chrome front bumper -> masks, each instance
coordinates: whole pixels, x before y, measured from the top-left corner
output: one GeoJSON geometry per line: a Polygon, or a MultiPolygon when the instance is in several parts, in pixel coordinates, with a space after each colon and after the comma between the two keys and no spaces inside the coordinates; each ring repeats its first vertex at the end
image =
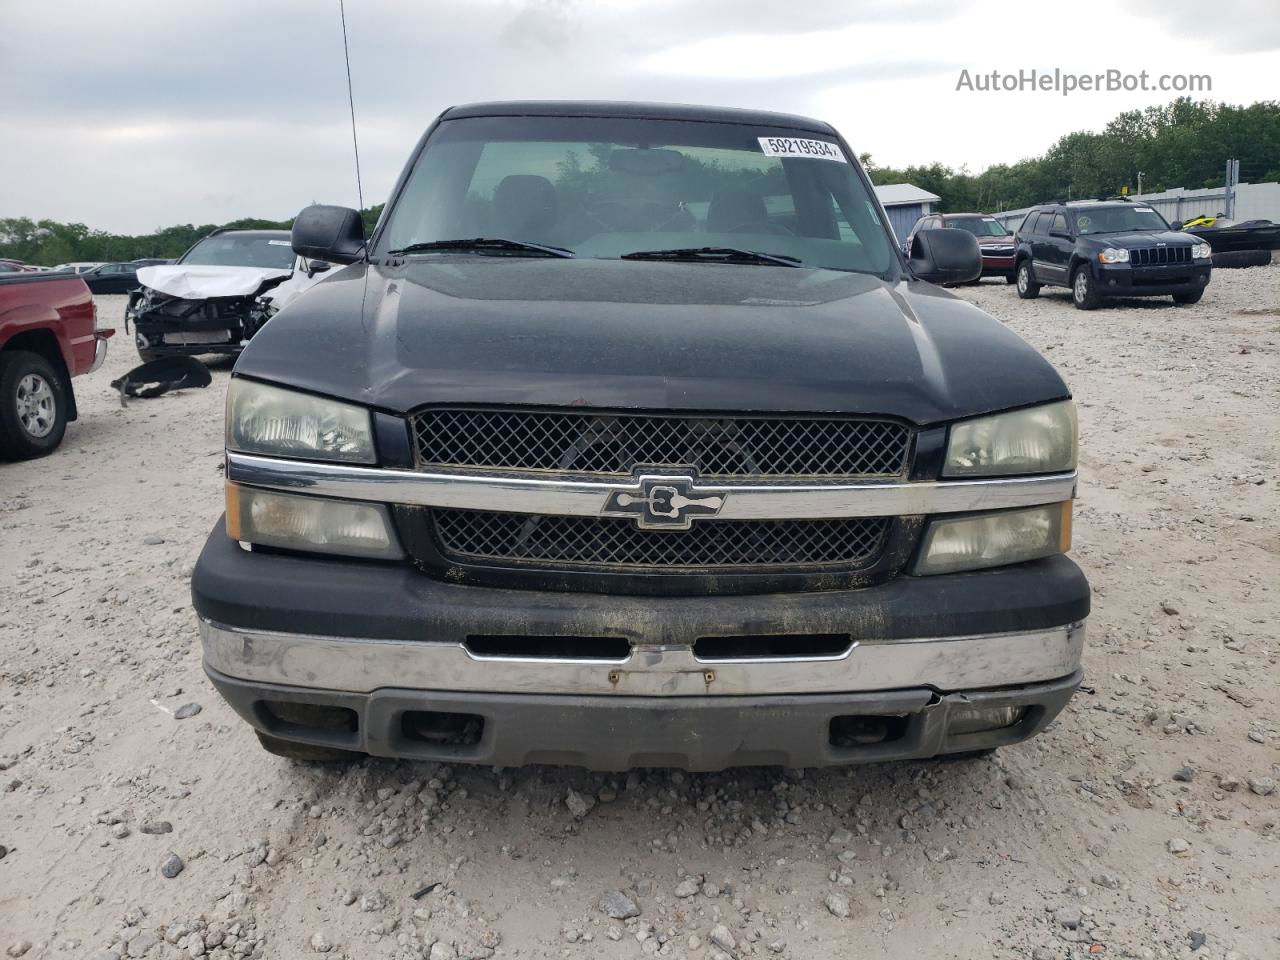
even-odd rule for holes
{"type": "Polygon", "coordinates": [[[199,623],[206,667],[222,675],[254,683],[363,694],[387,688],[473,693],[661,697],[753,696],[859,693],[923,687],[943,691],[973,690],[1044,682],[1069,676],[1079,669],[1085,636],[1084,621],[1037,631],[855,642],[841,654],[825,657],[728,660],[699,660],[688,645],[635,644],[626,658],[594,660],[480,656],[458,643],[332,637],[237,629],[202,618],[199,623]]]}

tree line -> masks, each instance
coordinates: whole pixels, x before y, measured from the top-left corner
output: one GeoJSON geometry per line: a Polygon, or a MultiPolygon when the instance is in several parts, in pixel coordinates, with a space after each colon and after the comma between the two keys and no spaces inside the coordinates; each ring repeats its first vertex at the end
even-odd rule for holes
{"type": "MultiPolygon", "coordinates": [[[[291,229],[292,219],[278,221],[256,218],[244,218],[221,224],[183,224],[158,229],[149,234],[129,235],[91,229],[83,223],[63,223],[51,220],[34,221],[29,218],[0,218],[0,259],[9,258],[36,265],[51,266],[69,262],[126,261],[142,258],[177,258],[197,241],[218,229],[291,229]]],[[[361,211],[367,235],[371,232],[383,207],[379,204],[361,211]]]]}
{"type": "MultiPolygon", "coordinates": [[[[859,157],[875,184],[908,182],[940,196],[942,212],[969,210],[993,212],[1024,207],[1049,200],[1095,197],[1137,192],[1140,171],[1143,191],[1221,186],[1226,159],[1239,159],[1242,182],[1280,181],[1280,101],[1261,101],[1244,107],[1180,97],[1169,104],[1120,113],[1100,132],[1078,131],[1065,135],[1040,156],[993,166],[976,174],[937,162],[898,169],[877,165],[869,153],[859,157]]],[[[224,224],[176,225],[135,237],[91,229],[83,224],[21,218],[0,218],[0,256],[42,265],[79,261],[121,261],[147,257],[177,257],[198,239],[219,228],[289,228],[292,222],[247,218],[224,224]]],[[[367,232],[371,231],[381,211],[382,204],[361,211],[367,232]]]]}
{"type": "Polygon", "coordinates": [[[1140,171],[1143,192],[1157,192],[1178,187],[1193,188],[1222,186],[1226,159],[1239,159],[1241,182],[1280,182],[1280,101],[1261,101],[1246,107],[1180,98],[1168,104],[1120,113],[1099,132],[1078,131],[1065,135],[1040,156],[992,166],[978,174],[936,163],[896,169],[877,165],[868,153],[860,157],[874,184],[909,183],[940,196],[941,212],[1013,210],[1048,201],[1110,196],[1137,192],[1140,171]]]}

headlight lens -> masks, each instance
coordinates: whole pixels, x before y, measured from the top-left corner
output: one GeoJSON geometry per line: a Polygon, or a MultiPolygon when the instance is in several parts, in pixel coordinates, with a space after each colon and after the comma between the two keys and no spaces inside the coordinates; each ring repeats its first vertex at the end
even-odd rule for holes
{"type": "Polygon", "coordinates": [[[1075,404],[1068,400],[1022,410],[964,421],[951,427],[943,476],[987,476],[1070,471],[1075,468],[1077,459],[1077,425],[1075,404]]]}
{"type": "Polygon", "coordinates": [[[1105,248],[1098,256],[1099,261],[1107,264],[1128,262],[1130,259],[1130,254],[1128,250],[1119,248],[1105,248]]]}
{"type": "Polygon", "coordinates": [[[228,535],[233,539],[257,545],[376,559],[400,559],[403,555],[393,531],[388,511],[384,505],[277,493],[227,483],[226,488],[226,523],[228,535]]]}
{"type": "Polygon", "coordinates": [[[226,431],[227,448],[249,453],[357,463],[374,463],[376,459],[369,411],[358,406],[234,377],[228,391],[226,431]]]}
{"type": "Polygon", "coordinates": [[[931,575],[981,569],[1027,561],[1066,552],[1070,549],[1071,531],[1071,500],[1039,507],[1001,511],[948,519],[934,519],[928,526],[920,554],[913,571],[916,575],[931,575]]]}
{"type": "Polygon", "coordinates": [[[1192,246],[1192,255],[1194,259],[1209,259],[1212,255],[1212,250],[1210,244],[1203,242],[1198,242],[1192,246]]]}

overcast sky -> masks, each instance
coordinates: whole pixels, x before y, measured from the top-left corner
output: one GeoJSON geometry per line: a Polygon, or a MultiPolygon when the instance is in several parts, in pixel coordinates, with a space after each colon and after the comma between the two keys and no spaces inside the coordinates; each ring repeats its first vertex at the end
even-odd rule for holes
{"type": "MultiPolygon", "coordinates": [[[[1169,93],[957,93],[959,72],[1022,69],[1210,74],[1214,99],[1237,104],[1280,98],[1280,4],[1275,0],[1138,0],[1075,11],[1059,3],[908,0],[347,0],[347,16],[366,204],[384,199],[416,139],[436,114],[449,105],[483,100],[541,98],[662,100],[764,108],[817,116],[835,124],[856,150],[892,166],[936,160],[976,170],[1039,153],[1071,129],[1100,129],[1116,112],[1171,100],[1169,93]]],[[[311,201],[356,205],[338,0],[0,0],[0,216],[48,217],[123,232],[141,232],[176,223],[220,222],[244,216],[286,218],[311,201]]]]}

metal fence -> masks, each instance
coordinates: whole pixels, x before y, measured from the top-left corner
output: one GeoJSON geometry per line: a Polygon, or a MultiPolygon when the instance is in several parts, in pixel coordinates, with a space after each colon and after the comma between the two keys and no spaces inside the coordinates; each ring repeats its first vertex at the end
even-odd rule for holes
{"type": "MultiPolygon", "coordinates": [[[[1225,194],[1222,187],[1199,189],[1178,188],[1164,192],[1132,195],[1130,199],[1143,202],[1153,207],[1171,222],[1182,221],[1204,215],[1213,216],[1224,212],[1225,194]]],[[[1241,183],[1232,188],[1235,195],[1234,221],[1265,219],[1280,222],[1280,182],[1256,184],[1241,183]]],[[[1016,229],[1031,207],[994,214],[995,218],[1010,229],[1016,229]]]]}

